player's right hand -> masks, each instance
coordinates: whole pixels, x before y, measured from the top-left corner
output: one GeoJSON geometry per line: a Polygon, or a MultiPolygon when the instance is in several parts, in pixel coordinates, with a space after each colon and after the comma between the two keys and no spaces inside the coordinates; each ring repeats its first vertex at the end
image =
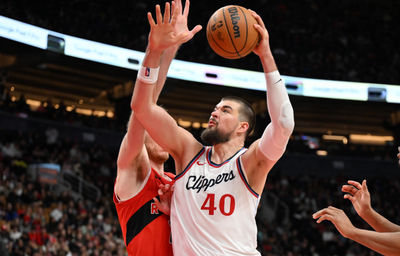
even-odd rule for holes
{"type": "Polygon", "coordinates": [[[367,212],[371,210],[371,203],[370,194],[368,190],[366,180],[363,180],[362,185],[358,182],[349,179],[348,184],[350,185],[343,185],[342,188],[342,192],[346,193],[344,196],[345,199],[349,199],[352,203],[354,208],[359,216],[363,217],[367,212]]]}

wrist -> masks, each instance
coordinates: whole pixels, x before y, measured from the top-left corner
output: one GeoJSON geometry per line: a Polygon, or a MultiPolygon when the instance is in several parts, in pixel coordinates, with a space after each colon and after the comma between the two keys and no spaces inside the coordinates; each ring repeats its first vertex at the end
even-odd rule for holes
{"type": "Polygon", "coordinates": [[[269,51],[267,52],[261,56],[260,57],[263,66],[264,72],[265,73],[270,73],[274,71],[278,70],[273,56],[271,52],[269,51]]]}
{"type": "Polygon", "coordinates": [[[156,68],[160,66],[161,57],[163,53],[163,51],[155,50],[148,47],[146,50],[145,55],[143,60],[142,65],[143,66],[150,68],[156,68]]]}
{"type": "Polygon", "coordinates": [[[353,240],[355,239],[353,238],[357,235],[358,231],[357,233],[358,228],[354,227],[356,226],[351,225],[346,233],[347,234],[343,234],[345,238],[347,238],[353,240]]]}
{"type": "Polygon", "coordinates": [[[137,79],[144,83],[149,84],[154,84],[156,83],[158,79],[159,67],[155,68],[145,67],[147,66],[141,66],[139,70],[138,69],[137,79]]]}
{"type": "Polygon", "coordinates": [[[164,50],[160,50],[156,48],[154,48],[149,45],[147,45],[145,52],[147,54],[157,54],[161,55],[164,50]]]}
{"type": "Polygon", "coordinates": [[[369,206],[367,207],[360,212],[360,217],[364,219],[367,219],[372,217],[374,213],[374,211],[371,206],[369,206]]]}
{"type": "Polygon", "coordinates": [[[175,45],[171,46],[164,51],[174,52],[177,52],[180,47],[180,45],[175,45]]]}

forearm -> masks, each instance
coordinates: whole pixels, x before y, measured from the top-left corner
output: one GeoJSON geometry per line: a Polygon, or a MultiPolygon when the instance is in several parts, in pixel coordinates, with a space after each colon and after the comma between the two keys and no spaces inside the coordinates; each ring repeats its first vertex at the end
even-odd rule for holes
{"type": "Polygon", "coordinates": [[[156,85],[156,87],[153,94],[153,102],[156,103],[166,81],[169,68],[172,61],[174,59],[179,47],[177,46],[173,46],[165,50],[161,57],[159,73],[158,78],[156,85]]]}
{"type": "Polygon", "coordinates": [[[271,53],[269,52],[261,57],[266,78],[267,98],[268,111],[271,119],[271,123],[267,127],[262,137],[259,145],[262,152],[271,160],[278,160],[284,152],[291,133],[294,128],[294,116],[292,107],[284,84],[277,69],[275,62],[271,53]]]}
{"type": "Polygon", "coordinates": [[[353,233],[347,237],[375,251],[387,256],[396,255],[400,255],[400,232],[389,232],[383,233],[367,230],[359,229],[355,229],[353,233]]]}
{"type": "Polygon", "coordinates": [[[134,112],[132,110],[128,124],[127,133],[126,132],[127,141],[129,145],[133,145],[138,144],[140,148],[144,143],[144,140],[145,130],[143,126],[135,116],[134,112]]]}
{"type": "Polygon", "coordinates": [[[400,226],[393,223],[375,211],[375,210],[371,208],[367,210],[360,216],[373,228],[373,229],[379,232],[400,232],[400,226]]]}
{"type": "Polygon", "coordinates": [[[270,50],[269,50],[266,52],[261,56],[260,55],[260,60],[262,64],[263,69],[265,74],[278,70],[273,56],[270,50]]]}
{"type": "MultiPolygon", "coordinates": [[[[140,69],[138,72],[138,77],[135,83],[135,87],[131,101],[131,109],[139,114],[143,111],[145,107],[149,107],[152,104],[156,104],[156,101],[160,92],[156,92],[155,87],[158,83],[158,78],[161,72],[160,73],[161,67],[158,73],[157,80],[151,83],[142,81],[139,76],[140,69]]],[[[161,63],[163,52],[155,50],[151,50],[147,47],[144,58],[142,62],[142,67],[149,68],[159,68],[161,63]]],[[[163,71],[166,76],[166,72],[163,66],[163,71]]],[[[163,88],[160,86],[160,90],[163,88]]]]}
{"type": "Polygon", "coordinates": [[[117,163],[118,169],[125,169],[131,165],[133,160],[139,155],[142,149],[144,142],[144,135],[145,131],[143,127],[139,121],[135,118],[133,112],[132,112],[129,119],[127,127],[127,131],[125,135],[121,144],[118,156],[117,163]]]}
{"type": "MultiPolygon", "coordinates": [[[[153,86],[154,87],[157,80],[152,84],[148,84],[139,78],[141,70],[138,70],[138,77],[135,83],[135,88],[142,88],[143,92],[138,95],[138,90],[134,90],[131,101],[131,107],[132,111],[128,123],[127,128],[127,132],[122,141],[117,161],[118,169],[124,169],[130,166],[132,163],[138,156],[141,152],[144,144],[144,137],[145,131],[142,125],[136,117],[136,112],[134,115],[134,105],[142,106],[142,109],[152,103],[153,86]]],[[[148,68],[158,68],[160,64],[162,52],[158,51],[152,51],[146,48],[146,53],[141,66],[148,68]]]]}
{"type": "Polygon", "coordinates": [[[134,90],[131,107],[134,112],[137,119],[142,124],[144,128],[156,142],[173,156],[177,156],[176,152],[182,152],[179,146],[184,144],[179,142],[179,128],[175,120],[163,109],[154,102],[152,98],[153,96],[155,83],[151,84],[145,83],[137,79],[134,90]],[[174,134],[174,137],[169,135],[174,134]]]}
{"type": "Polygon", "coordinates": [[[273,57],[272,54],[269,52],[260,57],[266,78],[266,83],[267,99],[268,109],[271,120],[275,125],[286,125],[280,121],[285,121],[293,123],[293,113],[292,115],[293,110],[286,89],[285,85],[280,75],[273,57]]]}
{"type": "Polygon", "coordinates": [[[154,50],[150,50],[148,47],[146,50],[145,56],[142,62],[142,66],[152,68],[156,68],[160,66],[160,63],[163,51],[154,50]]]}

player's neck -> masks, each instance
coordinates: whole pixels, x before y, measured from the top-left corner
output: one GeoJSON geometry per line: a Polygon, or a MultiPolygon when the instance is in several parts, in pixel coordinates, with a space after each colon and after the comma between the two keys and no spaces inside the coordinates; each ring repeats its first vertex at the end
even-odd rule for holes
{"type": "Polygon", "coordinates": [[[231,157],[239,150],[244,146],[244,142],[242,140],[236,139],[231,139],[230,141],[214,145],[213,146],[212,154],[211,156],[211,160],[215,163],[219,164],[223,162],[231,157]]]}

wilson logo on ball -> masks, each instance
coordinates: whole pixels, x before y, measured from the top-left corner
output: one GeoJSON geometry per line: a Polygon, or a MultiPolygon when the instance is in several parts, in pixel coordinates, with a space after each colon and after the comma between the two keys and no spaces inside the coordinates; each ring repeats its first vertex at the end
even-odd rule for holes
{"type": "Polygon", "coordinates": [[[240,29],[238,25],[238,23],[240,20],[239,13],[238,15],[238,10],[235,6],[233,7],[228,8],[228,10],[230,14],[232,24],[234,32],[234,37],[236,38],[240,37],[240,29]]]}

